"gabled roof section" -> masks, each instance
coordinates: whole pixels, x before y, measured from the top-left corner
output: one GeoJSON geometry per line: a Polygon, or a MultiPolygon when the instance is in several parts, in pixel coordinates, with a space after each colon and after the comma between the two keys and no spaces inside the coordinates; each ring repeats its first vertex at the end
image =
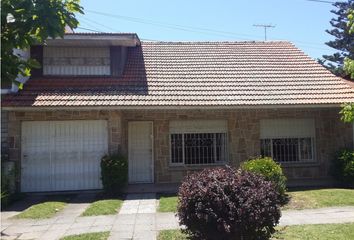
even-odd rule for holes
{"type": "Polygon", "coordinates": [[[39,79],[31,79],[19,93],[8,96],[3,100],[3,106],[34,107],[146,107],[245,107],[249,106],[258,107],[312,105],[321,106],[354,102],[354,88],[340,78],[336,77],[289,42],[281,41],[257,42],[142,42],[140,46],[129,48],[127,62],[123,75],[119,78],[99,78],[47,77],[39,79]]]}

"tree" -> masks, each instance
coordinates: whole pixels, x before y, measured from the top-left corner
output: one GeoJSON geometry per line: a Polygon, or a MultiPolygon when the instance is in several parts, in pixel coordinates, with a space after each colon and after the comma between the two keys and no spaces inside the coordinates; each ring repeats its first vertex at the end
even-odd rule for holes
{"type": "MultiPolygon", "coordinates": [[[[343,122],[351,123],[349,122],[354,122],[354,103],[350,104],[344,104],[344,105],[340,113],[342,114],[341,118],[343,122]]],[[[352,58],[346,57],[344,67],[344,69],[353,81],[354,79],[354,58],[352,58]]],[[[354,8],[350,8],[352,9],[349,9],[348,20],[349,20],[347,24],[349,29],[349,33],[353,35],[354,33],[354,8]]]]}
{"type": "MultiPolygon", "coordinates": [[[[354,80],[354,58],[347,57],[345,58],[344,67],[344,71],[349,75],[350,79],[354,80]]],[[[347,25],[349,29],[349,34],[354,35],[354,8],[352,8],[348,10],[348,21],[347,25]]]]}
{"type": "Polygon", "coordinates": [[[333,4],[337,9],[330,11],[336,15],[336,17],[331,19],[330,23],[334,29],[328,30],[325,31],[336,38],[335,39],[325,43],[330,47],[339,50],[332,55],[323,55],[323,58],[326,60],[324,64],[325,67],[338,76],[344,77],[348,77],[344,70],[344,62],[346,57],[354,60],[354,35],[349,31],[351,27],[347,24],[348,22],[348,16],[349,10],[354,8],[354,0],[349,0],[345,2],[337,2],[333,4]]]}
{"type": "Polygon", "coordinates": [[[18,85],[21,90],[23,84],[15,80],[18,75],[26,76],[30,76],[30,72],[31,68],[36,68],[40,67],[38,62],[33,59],[26,60],[22,59],[18,54],[14,52],[14,49],[27,49],[33,44],[42,44],[49,38],[63,37],[65,31],[65,27],[76,28],[78,23],[74,13],[79,13],[83,14],[83,9],[79,4],[79,0],[1,0],[1,65],[2,69],[1,74],[1,83],[14,83],[18,85]]]}

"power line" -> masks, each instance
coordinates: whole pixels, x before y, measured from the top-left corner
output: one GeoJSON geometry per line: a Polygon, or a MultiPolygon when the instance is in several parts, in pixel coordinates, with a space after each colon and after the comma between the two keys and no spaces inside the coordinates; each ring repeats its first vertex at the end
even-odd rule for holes
{"type": "Polygon", "coordinates": [[[93,32],[100,33],[104,33],[104,32],[92,29],[81,27],[77,27],[77,29],[80,29],[93,32]]]}
{"type": "MultiPolygon", "coordinates": [[[[232,36],[247,36],[254,37],[251,39],[247,39],[243,38],[243,39],[248,40],[255,40],[255,38],[260,38],[260,36],[244,34],[240,34],[232,32],[226,31],[221,31],[212,29],[198,28],[200,27],[185,26],[168,23],[162,23],[164,24],[163,28],[171,28],[170,25],[173,26],[187,27],[190,29],[204,29],[210,31],[210,33],[207,33],[203,32],[203,34],[214,35],[220,36],[221,35],[217,33],[222,33],[223,35],[221,36],[227,36],[225,35],[226,33],[229,38],[232,34],[232,36]],[[214,31],[217,34],[213,34],[214,31]]],[[[136,18],[127,16],[118,15],[90,10],[85,11],[90,12],[107,17],[117,18],[120,19],[130,21],[130,19],[134,19],[133,23],[134,22],[136,22],[146,24],[155,25],[155,26],[161,22],[156,22],[157,24],[155,24],[155,20],[154,23],[149,23],[152,21],[150,20],[140,18],[136,18]]],[[[323,44],[318,43],[314,43],[298,41],[294,40],[293,42],[295,42],[314,45],[322,46],[323,44]]],[[[105,26],[105,28],[110,28],[106,26],[100,23],[101,26],[105,26]]],[[[172,29],[181,30],[181,29],[172,28],[172,29]]],[[[190,31],[189,29],[189,32],[197,32],[195,31],[190,31]]],[[[90,19],[91,23],[92,22],[94,21],[90,19]]],[[[86,18],[86,20],[90,20],[88,19],[86,18]]],[[[161,27],[160,25],[159,25],[157,26],[161,27]]],[[[185,31],[185,29],[182,30],[185,31]]]]}
{"type": "Polygon", "coordinates": [[[83,16],[80,17],[84,18],[80,20],[84,20],[100,26],[110,30],[111,31],[116,32],[120,32],[122,31],[117,31],[117,30],[105,25],[93,20],[87,18],[83,16]]]}
{"type": "MultiPolygon", "coordinates": [[[[203,34],[214,35],[230,37],[230,35],[235,36],[241,36],[252,37],[252,38],[256,37],[258,38],[259,36],[250,35],[246,34],[239,34],[234,32],[222,31],[207,28],[197,27],[188,26],[175,24],[159,22],[146,19],[139,18],[120,15],[101,12],[90,10],[86,10],[86,12],[88,12],[100,15],[107,17],[110,17],[119,19],[127,21],[135,22],[145,24],[152,25],[165,28],[177,30],[203,34]]],[[[246,38],[239,38],[242,39],[248,40],[252,40],[254,39],[246,38]]]]}
{"type": "Polygon", "coordinates": [[[324,3],[333,4],[336,3],[331,1],[317,0],[305,0],[308,1],[315,2],[324,3]]]}
{"type": "MultiPolygon", "coordinates": [[[[130,17],[126,16],[116,15],[108,13],[99,12],[91,10],[87,10],[85,11],[90,12],[108,17],[118,18],[120,19],[127,20],[122,18],[135,19],[140,21],[133,21],[136,22],[147,24],[151,24],[150,21],[152,20],[146,20],[146,19],[130,17]]],[[[93,20],[86,17],[85,16],[85,20],[89,22],[94,23],[101,26],[111,30],[111,31],[118,32],[117,30],[108,26],[93,20]]],[[[249,36],[260,37],[258,36],[251,35],[232,33],[234,32],[220,31],[211,29],[207,29],[207,30],[220,33],[226,33],[230,35],[240,35],[249,36]]],[[[304,46],[306,44],[321,46],[324,44],[316,43],[305,42],[293,40],[292,42],[298,43],[304,46]]],[[[172,28],[166,25],[168,25],[186,27],[186,26],[179,25],[168,23],[162,23],[160,24],[164,24],[164,28],[172,28]]],[[[188,26],[190,29],[205,29],[196,27],[188,26]]],[[[142,40],[153,41],[158,41],[160,40],[147,39],[141,38],[142,40]]],[[[92,30],[94,29],[89,29],[89,31],[100,32],[102,33],[104,31],[92,30]]],[[[205,34],[213,35],[217,35],[220,36],[220,34],[207,33],[203,32],[205,34]]],[[[320,49],[318,48],[312,47],[312,48],[316,49],[320,49]]],[[[195,32],[197,31],[192,31],[190,30],[190,32],[195,32]]],[[[255,40],[253,39],[246,39],[249,40],[255,40]]],[[[157,24],[153,24],[151,25],[155,25],[157,24]]],[[[180,30],[182,29],[178,29],[176,30],[180,30]]],[[[321,49],[325,50],[324,48],[321,49]]]]}

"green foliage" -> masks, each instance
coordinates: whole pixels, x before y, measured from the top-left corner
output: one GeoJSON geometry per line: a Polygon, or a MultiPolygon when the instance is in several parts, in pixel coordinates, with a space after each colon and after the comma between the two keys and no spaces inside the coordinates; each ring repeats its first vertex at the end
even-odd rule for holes
{"type": "Polygon", "coordinates": [[[79,4],[79,0],[1,0],[1,66],[2,64],[1,79],[2,83],[14,82],[22,89],[22,83],[15,81],[17,75],[29,76],[31,68],[36,68],[40,67],[38,62],[32,59],[26,60],[21,59],[20,56],[14,53],[12,49],[28,49],[30,45],[43,43],[49,38],[63,37],[65,31],[65,27],[76,28],[78,24],[75,13],[83,13],[82,8],[79,4]]]}
{"type": "Polygon", "coordinates": [[[117,194],[121,193],[122,189],[126,184],[128,180],[128,163],[126,157],[119,154],[113,155],[106,155],[102,158],[101,163],[101,177],[103,186],[105,191],[109,194],[117,194]]]}
{"type": "Polygon", "coordinates": [[[349,9],[348,14],[348,24],[347,24],[349,28],[349,31],[352,35],[354,32],[354,8],[350,8],[352,9],[349,9]]]}
{"type": "MultiPolygon", "coordinates": [[[[349,75],[352,80],[354,80],[354,59],[352,58],[347,57],[345,58],[344,67],[344,71],[349,75]]],[[[349,29],[349,33],[352,35],[354,35],[354,9],[349,9],[348,17],[348,21],[347,25],[349,29]]]]}
{"type": "Polygon", "coordinates": [[[241,164],[241,169],[261,175],[267,180],[273,182],[280,196],[280,201],[283,205],[287,203],[286,186],[286,178],[284,174],[283,173],[281,166],[277,163],[271,158],[267,157],[263,157],[265,158],[258,158],[249,160],[241,164]]]}
{"type": "Polygon", "coordinates": [[[344,71],[349,75],[350,79],[354,80],[354,60],[350,59],[351,58],[346,57],[344,63],[344,71]]]}
{"type": "Polygon", "coordinates": [[[334,160],[332,170],[332,172],[334,176],[338,180],[345,186],[354,187],[354,151],[352,150],[344,150],[339,153],[338,157],[334,160]]]}
{"type": "Polygon", "coordinates": [[[346,104],[342,105],[342,110],[341,108],[340,114],[342,115],[341,118],[342,121],[348,123],[354,122],[354,103],[350,104],[346,104]]]}
{"type": "Polygon", "coordinates": [[[332,55],[324,55],[323,57],[326,61],[323,65],[331,71],[338,76],[344,77],[348,77],[344,70],[344,64],[345,58],[354,59],[354,34],[350,31],[353,27],[347,22],[350,22],[350,18],[349,14],[351,9],[354,9],[354,0],[350,0],[342,2],[337,2],[333,4],[337,9],[330,11],[336,15],[336,17],[331,19],[330,24],[334,28],[330,30],[326,30],[326,32],[334,37],[335,39],[326,43],[330,47],[339,50],[332,55]]]}
{"type": "Polygon", "coordinates": [[[4,172],[4,167],[1,167],[1,191],[0,195],[1,199],[1,206],[2,208],[6,207],[11,203],[14,196],[12,192],[11,194],[11,182],[15,177],[15,170],[13,169],[9,172],[4,172]]]}

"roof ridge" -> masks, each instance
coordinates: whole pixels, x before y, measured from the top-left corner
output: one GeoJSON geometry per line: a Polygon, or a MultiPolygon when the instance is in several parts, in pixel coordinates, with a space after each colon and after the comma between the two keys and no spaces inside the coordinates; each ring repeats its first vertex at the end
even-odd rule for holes
{"type": "Polygon", "coordinates": [[[286,40],[272,40],[268,41],[256,40],[242,40],[244,41],[232,40],[214,41],[215,40],[210,41],[206,40],[207,41],[188,41],[190,40],[182,41],[162,41],[158,40],[154,41],[150,40],[143,40],[140,42],[145,43],[185,43],[191,43],[195,44],[204,43],[287,43],[294,44],[290,41],[286,40]]]}

